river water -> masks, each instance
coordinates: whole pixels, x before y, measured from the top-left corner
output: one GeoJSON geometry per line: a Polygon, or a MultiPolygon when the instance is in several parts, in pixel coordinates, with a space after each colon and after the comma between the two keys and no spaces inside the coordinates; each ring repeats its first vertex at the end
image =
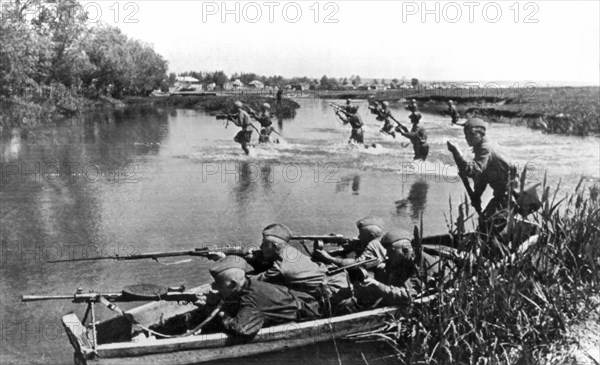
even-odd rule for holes
{"type": "MultiPolygon", "coordinates": [[[[452,127],[446,118],[424,114],[431,147],[427,164],[412,163],[412,147],[378,132],[379,125],[361,102],[361,111],[366,127],[365,140],[377,146],[367,149],[347,145],[350,129],[337,121],[330,107],[322,100],[300,99],[301,107],[294,119],[280,121],[276,127],[283,136],[280,144],[254,149],[249,157],[231,140],[237,131],[201,111],[142,108],[95,114],[66,120],[53,127],[3,131],[0,153],[3,171],[0,185],[2,262],[0,276],[2,343],[2,363],[71,363],[72,349],[59,323],[62,315],[72,311],[82,314],[82,307],[67,301],[20,303],[21,294],[69,294],[79,287],[101,291],[117,291],[127,284],[145,282],[193,287],[208,280],[207,261],[199,259],[183,262],[177,260],[125,262],[104,261],[49,264],[46,260],[193,248],[210,244],[256,246],[260,241],[262,227],[274,222],[286,223],[297,234],[355,233],[355,221],[367,215],[382,216],[387,226],[411,229],[423,217],[425,235],[447,232],[447,218],[465,194],[444,144],[448,140],[458,141],[464,152],[469,153],[460,127],[452,127]]],[[[599,139],[548,135],[519,126],[494,124],[488,133],[518,165],[530,164],[532,182],[541,182],[547,169],[549,182],[562,181],[562,191],[572,190],[583,175],[587,185],[600,182],[599,139]]],[[[338,363],[331,346],[262,357],[255,360],[276,363],[301,357],[309,361],[338,363]]],[[[343,360],[363,363],[359,353],[364,351],[369,363],[380,363],[385,355],[350,344],[340,344],[343,360]]],[[[397,119],[408,122],[408,113],[399,105],[391,105],[397,119]]],[[[100,318],[110,315],[102,311],[100,318]]]]}

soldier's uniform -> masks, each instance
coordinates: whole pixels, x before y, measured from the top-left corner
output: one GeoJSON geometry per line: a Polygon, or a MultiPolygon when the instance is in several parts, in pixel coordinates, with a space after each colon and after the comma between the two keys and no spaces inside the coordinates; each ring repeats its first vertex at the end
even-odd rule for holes
{"type": "MultiPolygon", "coordinates": [[[[248,154],[249,152],[248,147],[247,147],[251,140],[252,131],[251,126],[251,122],[250,117],[247,112],[241,109],[241,102],[240,104],[237,117],[233,121],[236,126],[241,127],[241,129],[234,138],[234,141],[240,144],[245,153],[248,154]]],[[[238,102],[236,102],[236,106],[238,106],[238,102]]]]}
{"type": "MultiPolygon", "coordinates": [[[[412,261],[408,264],[399,266],[393,262],[387,261],[384,278],[367,285],[355,285],[356,296],[362,306],[368,306],[380,301],[382,305],[399,305],[409,303],[412,298],[440,280],[446,282],[452,278],[455,263],[421,252],[421,263],[412,261]]],[[[386,233],[382,238],[382,245],[388,248],[388,256],[397,254],[391,250],[401,251],[408,257],[414,257],[411,244],[411,235],[405,231],[398,230],[386,233]],[[389,248],[394,244],[400,248],[389,248]]]]}
{"type": "MultiPolygon", "coordinates": [[[[351,292],[346,272],[341,272],[335,275],[327,276],[328,269],[324,264],[315,262],[298,250],[286,243],[280,250],[277,258],[265,267],[264,261],[260,259],[260,255],[247,258],[248,262],[257,269],[263,271],[253,277],[258,280],[285,286],[293,290],[310,294],[321,302],[327,301],[333,308],[341,301],[351,296],[351,292]]],[[[280,238],[288,243],[291,238],[288,228],[281,229],[281,224],[274,227],[265,229],[262,234],[280,238]]]]}
{"type": "Polygon", "coordinates": [[[352,128],[351,136],[350,137],[349,142],[353,141],[360,144],[364,144],[364,136],[363,125],[364,125],[356,107],[351,107],[350,112],[351,114],[345,117],[341,117],[344,124],[350,124],[352,128]]]}
{"type": "Polygon", "coordinates": [[[454,105],[451,100],[449,103],[449,109],[448,111],[450,115],[452,120],[452,124],[456,124],[458,122],[459,118],[459,114],[457,110],[455,105],[454,105]]]}
{"type": "Polygon", "coordinates": [[[261,127],[259,139],[259,143],[266,143],[270,142],[270,136],[273,131],[272,123],[270,114],[268,110],[270,106],[267,104],[262,107],[266,108],[258,114],[257,114],[255,119],[260,123],[261,127]]]}
{"type": "MultiPolygon", "coordinates": [[[[458,165],[459,171],[463,171],[466,176],[472,178],[474,182],[474,194],[476,198],[480,199],[488,185],[493,189],[493,197],[482,212],[482,220],[486,222],[487,231],[498,233],[505,227],[508,218],[509,184],[516,186],[517,172],[515,166],[511,164],[505,155],[493,144],[489,142],[483,135],[481,143],[473,147],[474,159],[471,161],[466,161],[462,156],[458,156],[458,165]]],[[[465,130],[472,128],[486,128],[485,122],[477,118],[469,120],[465,125],[465,130]]]]}
{"type": "Polygon", "coordinates": [[[424,127],[418,124],[421,118],[421,114],[418,112],[413,112],[409,117],[412,123],[412,127],[411,131],[407,133],[399,130],[402,135],[410,139],[413,146],[414,152],[414,160],[426,160],[429,152],[429,146],[427,142],[427,135],[424,127]]]}
{"type": "MultiPolygon", "coordinates": [[[[262,327],[291,322],[295,322],[316,319],[321,316],[319,304],[313,297],[305,293],[295,291],[285,287],[264,282],[246,276],[244,286],[228,300],[228,306],[224,309],[227,314],[223,316],[222,321],[225,331],[238,336],[247,337],[254,336],[262,327]]],[[[211,276],[216,277],[223,271],[233,268],[245,270],[242,266],[243,262],[240,258],[230,256],[219,261],[210,270],[211,276]]]]}

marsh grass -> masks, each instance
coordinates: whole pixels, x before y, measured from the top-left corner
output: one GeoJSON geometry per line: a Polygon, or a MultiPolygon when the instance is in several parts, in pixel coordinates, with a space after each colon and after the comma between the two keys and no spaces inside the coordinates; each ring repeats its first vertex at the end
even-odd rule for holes
{"type": "MultiPolygon", "coordinates": [[[[537,241],[524,250],[512,241],[507,244],[478,237],[458,241],[465,254],[450,290],[441,283],[434,289],[440,298],[430,305],[414,306],[410,314],[396,319],[383,331],[373,333],[373,337],[392,343],[402,364],[562,364],[572,361],[567,335],[569,326],[579,320],[585,320],[596,305],[593,298],[598,295],[600,286],[599,262],[600,252],[600,189],[596,186],[585,188],[581,181],[574,191],[559,199],[559,186],[552,190],[543,179],[542,208],[528,218],[536,228],[537,241]],[[485,257],[486,249],[490,246],[502,246],[494,260],[485,257]]],[[[459,216],[453,224],[453,234],[466,231],[465,225],[471,218],[466,203],[460,205],[459,216]]],[[[516,220],[508,224],[508,237],[518,237],[516,220]]]]}

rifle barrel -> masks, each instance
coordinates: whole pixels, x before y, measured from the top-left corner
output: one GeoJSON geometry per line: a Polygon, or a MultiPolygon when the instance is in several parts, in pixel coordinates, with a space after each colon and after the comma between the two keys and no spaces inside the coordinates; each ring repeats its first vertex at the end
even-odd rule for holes
{"type": "Polygon", "coordinates": [[[371,259],[362,261],[348,265],[326,272],[328,276],[334,275],[343,271],[349,269],[362,266],[379,260],[378,258],[373,258],[371,259]]]}
{"type": "Polygon", "coordinates": [[[71,295],[50,295],[46,296],[42,295],[22,295],[22,302],[38,301],[49,300],[63,300],[74,299],[74,294],[69,294],[71,295]]]}

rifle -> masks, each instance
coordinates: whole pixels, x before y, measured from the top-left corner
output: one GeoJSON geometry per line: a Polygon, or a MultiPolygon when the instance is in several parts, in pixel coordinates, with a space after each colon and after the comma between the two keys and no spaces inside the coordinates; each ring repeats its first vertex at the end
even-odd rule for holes
{"type": "Polygon", "coordinates": [[[348,265],[328,271],[326,275],[331,276],[346,270],[355,268],[378,261],[380,259],[376,258],[372,258],[372,259],[362,261],[348,265]]]}
{"type": "Polygon", "coordinates": [[[191,291],[186,291],[184,286],[167,288],[149,284],[139,284],[126,287],[121,292],[105,293],[92,292],[84,293],[82,289],[78,288],[74,294],[48,295],[22,295],[22,302],[40,301],[49,300],[72,300],[73,303],[91,303],[120,302],[149,301],[156,301],[161,300],[183,302],[195,302],[202,294],[191,291]]]}
{"type": "MultiPolygon", "coordinates": [[[[476,198],[473,190],[469,182],[467,177],[464,173],[460,167],[460,164],[456,155],[453,152],[453,157],[458,169],[458,174],[466,190],[472,205],[480,217],[482,215],[482,211],[481,204],[478,198],[476,198]]],[[[450,142],[447,142],[447,145],[450,146],[450,142]]]]}
{"type": "Polygon", "coordinates": [[[323,241],[321,242],[326,243],[341,245],[345,245],[359,241],[357,239],[353,238],[346,237],[340,234],[331,234],[329,235],[306,235],[292,236],[290,239],[295,240],[323,241]]]}
{"type": "Polygon", "coordinates": [[[343,113],[347,116],[351,114],[346,110],[345,111],[345,107],[337,104],[331,103],[328,104],[333,107],[337,114],[338,111],[343,113]]]}
{"type": "Polygon", "coordinates": [[[216,117],[217,120],[226,120],[225,128],[227,128],[230,121],[234,121],[233,120],[236,116],[237,118],[237,114],[233,114],[228,113],[224,114],[217,114],[216,117]]]}
{"type": "Polygon", "coordinates": [[[122,256],[117,255],[111,256],[90,257],[52,260],[47,261],[50,263],[76,261],[114,260],[125,261],[129,260],[152,259],[158,262],[159,258],[167,257],[190,256],[208,257],[213,252],[222,252],[227,255],[231,255],[244,256],[252,252],[248,249],[244,248],[238,246],[236,247],[211,248],[206,247],[193,249],[193,250],[170,251],[162,252],[155,252],[122,256]]]}

